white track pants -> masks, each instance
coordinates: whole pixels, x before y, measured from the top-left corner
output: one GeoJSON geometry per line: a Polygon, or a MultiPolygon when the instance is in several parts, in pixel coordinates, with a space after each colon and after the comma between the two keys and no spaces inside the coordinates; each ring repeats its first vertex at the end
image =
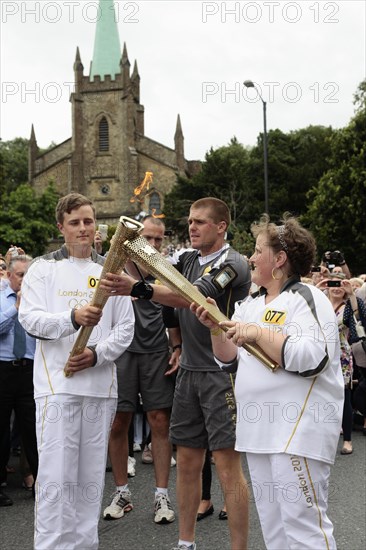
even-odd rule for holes
{"type": "Polygon", "coordinates": [[[35,523],[35,550],[93,550],[98,548],[98,524],[104,487],[105,472],[109,435],[116,408],[116,399],[111,399],[66,395],[56,395],[49,397],[36,399],[37,413],[36,423],[39,458],[39,467],[36,488],[35,523]]]}
{"type": "Polygon", "coordinates": [[[327,515],[328,489],[330,466],[324,462],[286,454],[260,454],[246,453],[254,496],[261,524],[264,540],[268,550],[336,550],[336,545],[333,535],[333,526],[327,515]]]}

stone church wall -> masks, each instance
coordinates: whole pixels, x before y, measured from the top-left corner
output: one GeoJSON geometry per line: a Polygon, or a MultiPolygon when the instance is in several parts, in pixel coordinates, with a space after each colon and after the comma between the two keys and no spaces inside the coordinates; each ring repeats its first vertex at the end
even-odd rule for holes
{"type": "Polygon", "coordinates": [[[34,178],[32,184],[37,194],[42,194],[51,181],[53,182],[56,190],[61,196],[66,194],[72,190],[70,180],[70,159],[67,158],[59,162],[37,174],[34,178]]]}

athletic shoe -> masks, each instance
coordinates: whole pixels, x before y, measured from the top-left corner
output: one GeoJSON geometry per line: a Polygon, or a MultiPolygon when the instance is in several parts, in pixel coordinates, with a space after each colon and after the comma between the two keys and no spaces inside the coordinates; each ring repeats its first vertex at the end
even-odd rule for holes
{"type": "Polygon", "coordinates": [[[129,456],[128,458],[128,462],[127,469],[128,477],[135,477],[136,473],[135,469],[136,459],[133,457],[129,456]]]}
{"type": "Polygon", "coordinates": [[[154,520],[155,523],[164,524],[173,522],[175,519],[175,514],[173,510],[168,496],[159,492],[155,499],[154,512],[155,513],[154,520]]]}
{"type": "Polygon", "coordinates": [[[109,520],[118,519],[124,516],[124,514],[132,510],[133,506],[131,500],[131,495],[130,491],[125,491],[121,492],[117,490],[113,495],[111,504],[104,509],[103,517],[105,520],[109,520]]]}
{"type": "Polygon", "coordinates": [[[152,464],[153,462],[153,457],[151,449],[151,444],[147,445],[149,446],[145,446],[144,450],[143,450],[141,459],[142,463],[147,464],[152,464]]]}
{"type": "Polygon", "coordinates": [[[171,460],[171,467],[175,467],[176,465],[176,461],[174,457],[172,455],[171,460]]]}
{"type": "Polygon", "coordinates": [[[196,544],[194,543],[188,546],[184,544],[181,544],[176,547],[175,547],[171,550],[196,550],[196,544]]]}
{"type": "Polygon", "coordinates": [[[138,443],[134,443],[133,446],[133,451],[136,452],[141,452],[142,448],[141,450],[141,445],[138,443]]]}

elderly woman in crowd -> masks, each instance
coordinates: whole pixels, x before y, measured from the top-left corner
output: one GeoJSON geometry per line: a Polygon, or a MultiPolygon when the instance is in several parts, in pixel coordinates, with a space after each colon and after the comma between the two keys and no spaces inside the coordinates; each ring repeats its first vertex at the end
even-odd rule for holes
{"type": "Polygon", "coordinates": [[[210,320],[204,307],[190,306],[201,322],[210,328],[214,354],[221,367],[231,371],[238,367],[235,386],[237,406],[236,450],[246,452],[256,504],[267,549],[335,549],[332,524],[327,515],[328,488],[330,465],[334,462],[340,430],[343,405],[343,380],[340,364],[338,331],[333,309],[327,297],[314,286],[301,283],[299,279],[309,273],[315,257],[315,243],[313,237],[292,217],[285,216],[283,225],[275,226],[266,215],[251,228],[256,241],[255,251],[250,260],[253,267],[252,281],[258,285],[259,291],[238,304],[232,320],[219,323],[227,331],[225,336],[218,330],[219,326],[210,320]],[[256,344],[280,366],[273,374],[256,358],[241,347],[245,343],[256,344]]]}

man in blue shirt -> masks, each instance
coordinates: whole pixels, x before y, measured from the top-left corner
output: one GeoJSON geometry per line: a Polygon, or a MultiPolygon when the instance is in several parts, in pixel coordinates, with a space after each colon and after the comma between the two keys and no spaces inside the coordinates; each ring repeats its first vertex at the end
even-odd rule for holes
{"type": "MultiPolygon", "coordinates": [[[[28,336],[18,321],[18,313],[21,297],[20,290],[23,278],[28,268],[31,258],[25,255],[18,255],[10,260],[7,272],[8,284],[0,291],[0,483],[6,482],[6,467],[9,455],[8,437],[11,414],[14,409],[25,453],[34,479],[36,478],[38,466],[38,458],[35,425],[35,405],[33,387],[33,360],[35,349],[35,339],[28,336]]],[[[12,499],[0,490],[0,506],[8,506],[13,504],[12,499]]]]}

